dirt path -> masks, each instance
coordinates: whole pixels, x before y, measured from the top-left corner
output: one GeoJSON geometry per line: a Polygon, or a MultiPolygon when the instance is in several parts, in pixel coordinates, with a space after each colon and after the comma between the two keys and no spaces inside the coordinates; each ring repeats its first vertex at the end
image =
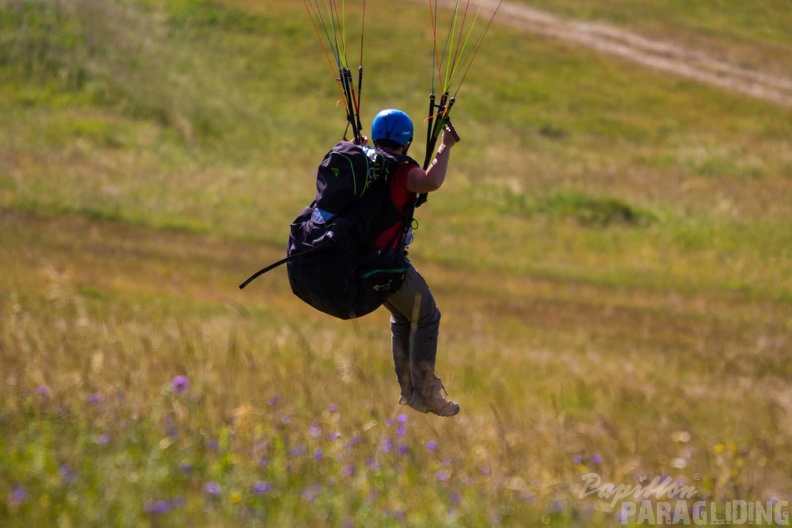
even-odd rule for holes
{"type": "MultiPolygon", "coordinates": [[[[496,22],[543,36],[574,42],[593,49],[658,70],[741,93],[792,108],[792,78],[768,74],[712,58],[704,54],[670,42],[653,39],[625,30],[600,24],[571,21],[524,5],[503,1],[496,22]]],[[[490,16],[498,4],[498,0],[483,0],[482,16],[490,16]]],[[[440,4],[452,9],[456,0],[440,0],[440,4]]]]}

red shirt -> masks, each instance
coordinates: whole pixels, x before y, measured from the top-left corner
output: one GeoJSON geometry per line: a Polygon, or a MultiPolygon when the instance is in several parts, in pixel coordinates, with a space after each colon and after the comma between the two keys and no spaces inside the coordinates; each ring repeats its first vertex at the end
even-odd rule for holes
{"type": "MultiPolygon", "coordinates": [[[[394,173],[391,177],[391,198],[393,202],[402,216],[406,216],[410,211],[413,206],[416,199],[416,193],[410,192],[407,188],[407,177],[409,173],[418,164],[408,163],[401,163],[397,167],[394,173]]],[[[397,248],[401,242],[406,232],[402,221],[400,220],[385,230],[377,239],[375,244],[378,249],[393,248],[397,248]]]]}

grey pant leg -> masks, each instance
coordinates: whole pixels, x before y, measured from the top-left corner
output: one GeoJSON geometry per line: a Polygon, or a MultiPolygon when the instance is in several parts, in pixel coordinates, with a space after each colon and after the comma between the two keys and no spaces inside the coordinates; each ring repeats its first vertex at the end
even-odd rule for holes
{"type": "Polygon", "coordinates": [[[441,315],[430,289],[421,275],[414,267],[409,266],[402,286],[397,292],[390,295],[384,305],[391,313],[392,348],[395,368],[401,384],[405,375],[409,372],[413,388],[420,389],[425,379],[433,379],[441,315]]]}
{"type": "Polygon", "coordinates": [[[401,389],[401,394],[408,402],[411,397],[413,390],[412,379],[410,368],[410,346],[411,342],[410,321],[403,316],[386,302],[385,306],[391,311],[391,318],[390,322],[392,337],[392,353],[395,372],[401,389]]]}

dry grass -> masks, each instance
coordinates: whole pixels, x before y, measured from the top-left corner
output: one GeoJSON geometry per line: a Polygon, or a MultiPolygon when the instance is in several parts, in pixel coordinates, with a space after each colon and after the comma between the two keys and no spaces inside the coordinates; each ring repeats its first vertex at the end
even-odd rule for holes
{"type": "MultiPolygon", "coordinates": [[[[789,304],[750,300],[738,294],[666,294],[523,277],[496,277],[434,266],[423,267],[445,312],[438,370],[464,412],[452,421],[408,413],[404,436],[397,432],[396,382],[390,368],[385,317],[381,312],[346,325],[314,312],[290,296],[283,274],[275,272],[240,294],[235,280],[279,253],[246,244],[68,217],[53,219],[5,213],[3,260],[14,264],[3,284],[4,423],[15,429],[26,419],[67,441],[43,435],[27,451],[19,451],[30,432],[17,428],[7,454],[14,462],[7,485],[23,482],[38,500],[50,500],[100,484],[108,489],[109,502],[69,506],[71,520],[141,514],[158,501],[185,499],[180,518],[259,519],[261,507],[285,523],[341,524],[345,518],[385,526],[404,515],[411,526],[435,526],[438,520],[467,527],[499,520],[509,526],[545,516],[565,525],[608,525],[614,514],[597,513],[608,501],[578,498],[582,471],[597,471],[606,482],[634,484],[641,475],[685,477],[708,500],[779,498],[788,487],[790,417],[788,379],[789,304]],[[362,448],[345,447],[312,436],[311,423],[325,434],[339,432],[347,442],[359,434],[362,448]],[[189,374],[189,393],[175,396],[168,387],[173,375],[189,374]],[[111,464],[138,473],[138,481],[117,480],[107,472],[111,464]],[[201,486],[212,480],[221,483],[220,497],[200,500],[201,486]],[[64,465],[81,476],[81,489],[56,474],[64,465]],[[274,488],[259,497],[251,487],[261,480],[274,488]],[[134,460],[146,452],[157,457],[142,467],[134,460]],[[48,460],[43,466],[31,465],[34,455],[48,460]],[[183,463],[195,467],[189,476],[181,475],[183,463]],[[315,504],[310,511],[299,508],[300,500],[315,504]],[[49,388],[47,397],[35,394],[40,385],[49,388]],[[430,440],[441,444],[437,451],[426,450],[430,440]],[[321,448],[322,462],[311,458],[321,448]]],[[[6,512],[18,518],[54,519],[46,508],[34,513],[24,505],[6,512]]]]}
{"type": "MultiPolygon", "coordinates": [[[[292,296],[282,269],[239,291],[236,285],[261,266],[282,257],[285,225],[311,197],[313,165],[341,131],[330,80],[299,3],[224,3],[105,4],[84,0],[67,5],[97,23],[79,27],[108,46],[62,47],[63,32],[31,33],[0,0],[3,28],[0,97],[0,513],[2,526],[262,526],[534,526],[609,526],[617,522],[607,500],[580,497],[581,475],[591,470],[618,486],[665,474],[695,487],[701,500],[786,500],[792,487],[792,396],[790,389],[791,279],[789,113],[760,102],[649,74],[575,48],[498,29],[455,109],[465,139],[454,155],[452,178],[420,213],[413,260],[429,280],[443,313],[438,372],[464,411],[448,421],[399,409],[384,312],[345,324],[315,312],[292,296]],[[113,37],[124,22],[153,31],[113,37]],[[45,50],[24,75],[25,52],[45,50]],[[176,375],[189,377],[187,391],[171,386],[176,375]]],[[[411,46],[429,40],[397,40],[401,27],[419,27],[424,13],[418,7],[389,15],[383,2],[373,2],[367,104],[424,109],[425,88],[411,46]],[[403,85],[384,74],[392,67],[405,72],[403,85]]],[[[56,2],[23,3],[53,10],[56,2]]]]}

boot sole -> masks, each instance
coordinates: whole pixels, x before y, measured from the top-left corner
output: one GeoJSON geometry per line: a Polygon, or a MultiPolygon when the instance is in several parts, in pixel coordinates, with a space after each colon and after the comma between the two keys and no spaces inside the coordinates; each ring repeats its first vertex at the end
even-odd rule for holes
{"type": "Polygon", "coordinates": [[[441,417],[451,417],[457,415],[461,408],[457,405],[454,409],[453,407],[453,412],[445,413],[438,412],[438,410],[431,409],[427,407],[416,406],[409,402],[410,407],[419,412],[430,414],[434,414],[441,417]]]}

